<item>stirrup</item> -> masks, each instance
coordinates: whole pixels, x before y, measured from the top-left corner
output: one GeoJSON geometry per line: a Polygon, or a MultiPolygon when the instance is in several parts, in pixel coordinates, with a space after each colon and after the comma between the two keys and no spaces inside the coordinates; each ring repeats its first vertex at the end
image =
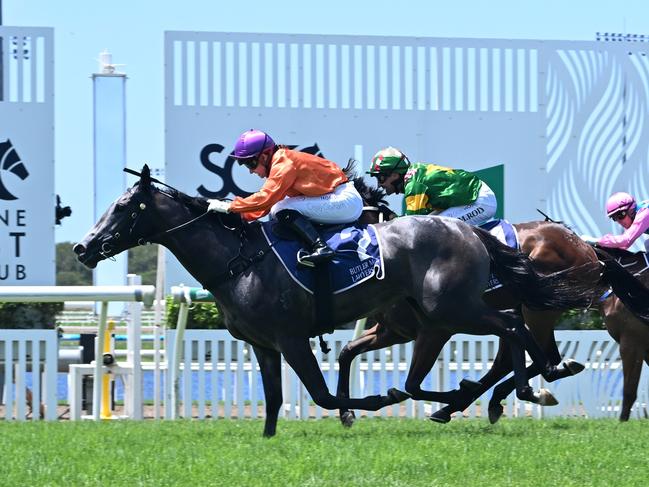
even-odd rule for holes
{"type": "Polygon", "coordinates": [[[335,252],[328,247],[321,247],[310,253],[302,248],[297,255],[297,260],[299,264],[308,267],[314,267],[319,264],[331,261],[335,257],[335,252]]]}

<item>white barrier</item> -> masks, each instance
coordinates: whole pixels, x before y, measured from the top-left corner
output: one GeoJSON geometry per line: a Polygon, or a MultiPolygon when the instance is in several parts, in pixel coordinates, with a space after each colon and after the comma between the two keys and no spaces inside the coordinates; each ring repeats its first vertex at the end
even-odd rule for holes
{"type": "MultiPolygon", "coordinates": [[[[127,415],[135,420],[143,418],[142,403],[142,372],[140,350],[140,323],[141,303],[151,306],[155,297],[155,287],[150,285],[142,286],[140,276],[128,275],[129,286],[6,286],[0,288],[0,301],[9,302],[47,302],[88,301],[101,302],[100,315],[96,340],[93,386],[93,410],[92,419],[100,420],[100,408],[102,393],[102,376],[107,371],[102,362],[107,321],[108,302],[130,302],[131,325],[128,330],[127,362],[121,370],[129,375],[128,381],[129,397],[125,398],[127,415]]],[[[78,381],[74,380],[71,384],[72,392],[71,419],[78,419],[81,391],[76,388],[78,381]]],[[[71,374],[76,367],[75,373],[83,373],[84,365],[70,365],[71,374]]]]}
{"type": "Polygon", "coordinates": [[[24,420],[26,415],[25,407],[27,403],[26,390],[26,375],[31,369],[32,384],[32,398],[30,405],[33,420],[39,419],[41,404],[44,404],[44,419],[53,420],[57,418],[56,404],[57,376],[58,359],[57,348],[57,336],[55,330],[29,330],[1,329],[0,334],[0,360],[4,365],[4,398],[5,410],[4,415],[6,420],[16,419],[24,420]]]}
{"type": "MultiPolygon", "coordinates": [[[[180,343],[184,358],[180,361],[180,373],[177,379],[183,381],[178,395],[181,417],[258,417],[257,402],[263,402],[258,365],[251,346],[234,338],[225,330],[186,330],[180,343]],[[198,407],[192,411],[192,404],[198,407]]],[[[506,417],[618,417],[622,399],[622,367],[617,344],[605,331],[556,331],[558,347],[565,356],[574,358],[586,366],[586,370],[579,374],[548,385],[538,377],[530,381],[533,388],[548,387],[559,400],[559,406],[543,407],[519,401],[512,392],[503,403],[506,417]]],[[[425,390],[447,390],[456,388],[459,380],[464,377],[476,380],[491,367],[498,345],[498,338],[456,334],[446,346],[422,386],[425,390]]],[[[412,357],[412,342],[368,353],[358,358],[359,373],[351,392],[356,397],[386,392],[389,387],[403,388],[406,374],[412,357]]],[[[289,367],[284,378],[284,416],[290,419],[335,416],[338,412],[324,410],[315,405],[293,371],[289,367]]],[[[335,391],[338,370],[337,357],[341,349],[353,336],[353,330],[337,330],[325,338],[332,352],[324,356],[317,345],[316,340],[312,340],[313,353],[318,361],[330,390],[335,391]]],[[[375,412],[355,411],[365,416],[395,416],[423,418],[442,406],[437,403],[410,400],[375,412]]],[[[638,389],[638,398],[631,412],[638,417],[644,417],[649,403],[649,368],[645,365],[638,389]]],[[[487,404],[491,396],[490,390],[464,412],[464,417],[485,417],[487,404]]],[[[165,340],[170,347],[179,343],[177,331],[169,330],[165,340]]],[[[176,348],[169,348],[169,357],[176,356],[176,348]]]]}

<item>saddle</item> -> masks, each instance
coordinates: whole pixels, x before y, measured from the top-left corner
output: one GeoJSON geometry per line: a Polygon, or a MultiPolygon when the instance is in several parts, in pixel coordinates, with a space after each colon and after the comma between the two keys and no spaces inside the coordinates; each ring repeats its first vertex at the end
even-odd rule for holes
{"type": "Polygon", "coordinates": [[[266,239],[290,276],[298,285],[314,296],[317,329],[319,333],[323,330],[332,331],[333,295],[344,292],[367,280],[375,277],[379,279],[383,278],[383,270],[380,243],[374,227],[370,225],[341,224],[333,225],[316,225],[317,230],[322,238],[336,254],[333,260],[318,266],[309,268],[299,265],[298,257],[302,249],[302,241],[282,229],[282,225],[271,222],[262,222],[262,230],[266,239]]]}

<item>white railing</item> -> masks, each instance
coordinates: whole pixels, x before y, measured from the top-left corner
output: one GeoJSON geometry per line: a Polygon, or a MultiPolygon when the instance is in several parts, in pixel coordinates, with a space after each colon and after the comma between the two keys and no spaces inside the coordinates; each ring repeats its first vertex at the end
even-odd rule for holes
{"type": "Polygon", "coordinates": [[[27,330],[1,329],[0,334],[0,370],[3,370],[3,380],[4,386],[0,391],[4,399],[4,420],[24,420],[26,416],[26,407],[30,408],[32,413],[31,418],[35,420],[40,418],[41,405],[44,405],[44,419],[53,420],[57,418],[57,399],[56,395],[57,387],[58,343],[56,331],[52,330],[27,330]],[[31,376],[31,401],[28,402],[27,378],[31,376]]]}
{"type": "MultiPolygon", "coordinates": [[[[127,360],[126,364],[115,364],[114,369],[119,369],[121,375],[125,376],[129,392],[126,402],[127,416],[133,419],[143,418],[142,405],[142,372],[140,348],[140,325],[141,303],[152,305],[155,295],[155,288],[151,286],[142,286],[140,277],[128,274],[129,286],[5,286],[0,289],[0,302],[50,302],[81,301],[100,302],[101,306],[98,324],[94,365],[76,364],[70,366],[71,377],[70,406],[72,419],[80,419],[81,375],[93,375],[93,404],[92,419],[100,420],[102,394],[107,394],[107,388],[102,376],[113,371],[103,364],[106,338],[108,301],[130,302],[130,321],[128,329],[127,360]]],[[[13,410],[13,361],[12,344],[5,346],[6,415],[13,410]]],[[[32,362],[25,358],[26,345],[19,340],[19,356],[18,369],[15,374],[16,380],[17,397],[21,397],[26,371],[27,362],[32,362]]],[[[48,355],[47,359],[53,361],[46,364],[46,370],[53,370],[55,384],[58,365],[58,356],[56,332],[50,331],[55,341],[53,356],[48,355]]],[[[24,330],[3,330],[0,334],[0,342],[14,339],[28,332],[24,330]]],[[[38,345],[32,347],[34,364],[39,364],[40,349],[38,345]]],[[[23,416],[19,399],[16,404],[19,418],[23,416]]],[[[56,385],[52,388],[50,383],[46,383],[52,392],[56,395],[56,385]]],[[[55,401],[51,411],[47,413],[56,416],[55,401]]],[[[40,388],[34,388],[36,396],[40,395],[40,388]]]]}
{"type": "MultiPolygon", "coordinates": [[[[182,345],[179,397],[181,417],[257,417],[263,414],[263,394],[258,366],[250,346],[231,337],[226,330],[187,330],[182,345]]],[[[622,398],[622,369],[617,345],[605,331],[557,331],[557,341],[562,352],[586,365],[586,370],[578,375],[545,386],[539,378],[530,381],[533,387],[548,386],[561,402],[559,406],[543,408],[518,401],[511,393],[504,404],[506,415],[510,417],[523,416],[545,417],[552,416],[607,417],[618,416],[622,398]]],[[[476,380],[490,367],[497,348],[497,338],[456,335],[444,349],[430,374],[425,379],[422,387],[427,390],[447,390],[456,388],[459,380],[464,377],[476,380]]],[[[388,387],[403,387],[412,354],[412,342],[367,354],[360,359],[359,375],[352,390],[353,397],[387,392],[388,387]]],[[[283,364],[284,417],[289,418],[321,417],[335,415],[336,411],[327,411],[315,406],[292,370],[283,364]]],[[[312,345],[330,390],[335,393],[338,368],[336,358],[340,350],[352,337],[352,330],[339,330],[325,337],[332,352],[324,357],[314,339],[312,345]]],[[[389,416],[422,417],[438,409],[441,405],[420,401],[407,401],[402,405],[397,405],[375,412],[356,412],[368,416],[389,416]]],[[[646,372],[640,380],[634,414],[643,414],[649,399],[649,378],[646,372]]],[[[465,417],[485,417],[490,391],[464,412],[465,417]]],[[[168,357],[174,357],[175,331],[167,331],[168,357]]],[[[168,387],[172,382],[169,378],[165,382],[168,387]]],[[[167,404],[167,418],[171,406],[167,404]]]]}

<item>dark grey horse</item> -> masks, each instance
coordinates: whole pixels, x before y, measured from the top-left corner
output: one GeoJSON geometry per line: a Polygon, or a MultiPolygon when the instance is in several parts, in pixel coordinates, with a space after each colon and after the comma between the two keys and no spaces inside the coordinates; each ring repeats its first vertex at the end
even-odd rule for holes
{"type": "MultiPolygon", "coordinates": [[[[370,396],[358,399],[336,397],[330,393],[311,349],[310,338],[328,331],[317,327],[312,296],[295,284],[272,253],[257,223],[247,224],[237,215],[207,214],[207,200],[187,196],[170,187],[163,189],[154,185],[148,167],[144,166],[138,182],[114,202],[90,231],[74,248],[81,262],[92,268],[100,261],[140,244],[156,242],[170,249],[185,268],[212,294],[223,313],[228,330],[236,337],[252,344],[260,366],[266,399],[265,436],[274,436],[281,400],[280,352],[306,387],[316,404],[327,409],[353,409],[376,410],[409,398],[408,394],[391,388],[386,395],[370,396]]],[[[371,279],[349,291],[333,296],[332,327],[379,311],[402,299],[412,307],[422,334],[435,333],[440,329],[473,334],[494,334],[506,340],[511,346],[518,398],[543,403],[547,397],[533,393],[527,382],[524,360],[525,348],[547,375],[554,372],[546,369],[548,362],[517,316],[488,308],[481,297],[488,281],[492,260],[502,283],[516,288],[517,294],[532,307],[542,308],[585,304],[590,292],[558,275],[541,276],[533,270],[525,256],[501,244],[488,234],[454,219],[423,217],[402,218],[382,225],[378,230],[383,249],[385,276],[382,280],[371,279]]]]}

